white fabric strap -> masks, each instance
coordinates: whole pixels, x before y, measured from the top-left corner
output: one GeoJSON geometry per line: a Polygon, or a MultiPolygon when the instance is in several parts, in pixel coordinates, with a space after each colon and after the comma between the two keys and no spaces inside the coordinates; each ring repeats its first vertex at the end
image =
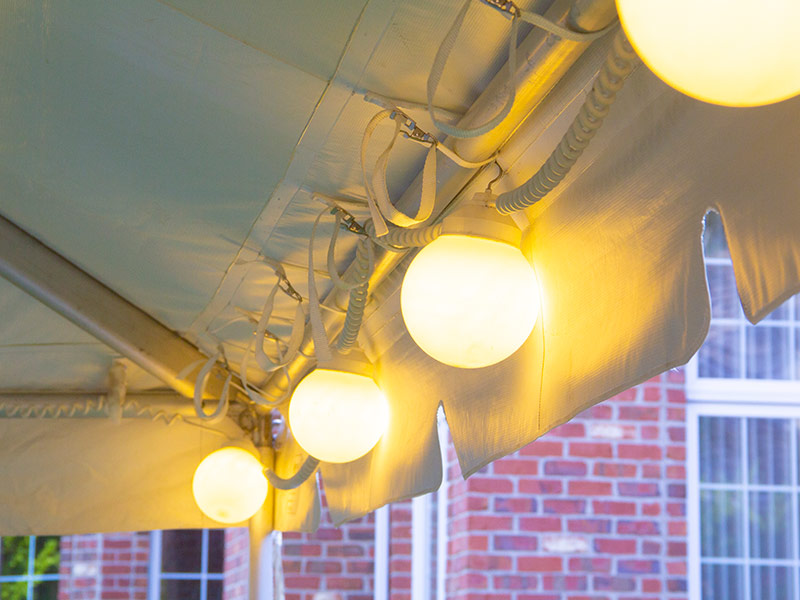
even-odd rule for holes
{"type": "Polygon", "coordinates": [[[195,410],[197,417],[210,424],[218,423],[224,419],[227,414],[229,403],[229,391],[232,377],[232,373],[229,373],[224,383],[222,392],[214,411],[209,414],[204,411],[203,404],[203,397],[208,377],[212,368],[214,367],[219,357],[219,353],[208,359],[200,370],[195,384],[193,400],[195,410]]]}
{"type": "Polygon", "coordinates": [[[272,407],[281,404],[288,396],[292,388],[290,379],[286,366],[280,367],[285,376],[287,381],[287,387],[286,392],[283,396],[276,398],[249,383],[247,373],[249,362],[249,356],[256,338],[254,333],[244,353],[240,367],[240,375],[243,387],[251,401],[260,406],[272,407]]]}
{"type": "Polygon", "coordinates": [[[451,149],[444,145],[443,143],[436,141],[436,148],[449,159],[463,168],[470,169],[475,169],[495,161],[497,157],[497,152],[487,159],[477,162],[469,161],[463,158],[451,149]]]}
{"type": "Polygon", "coordinates": [[[395,208],[390,199],[386,183],[386,172],[391,151],[401,131],[402,121],[395,118],[395,131],[390,142],[379,157],[375,165],[371,179],[367,177],[366,162],[367,148],[372,135],[380,122],[390,117],[393,111],[385,110],[375,114],[365,129],[361,147],[361,165],[371,218],[375,226],[376,235],[380,237],[388,233],[387,220],[400,227],[409,227],[421,224],[428,220],[433,212],[436,194],[436,149],[434,144],[429,149],[424,163],[421,196],[418,212],[412,218],[395,208]]]}
{"type": "Polygon", "coordinates": [[[439,130],[451,136],[463,138],[479,137],[495,128],[503,121],[510,111],[514,103],[516,92],[516,82],[515,78],[517,37],[519,20],[513,17],[509,41],[508,62],[507,100],[500,112],[484,124],[474,128],[462,128],[439,121],[436,117],[433,107],[434,98],[447,61],[457,39],[472,0],[466,0],[463,6],[441,44],[437,52],[427,83],[427,91],[428,111],[433,122],[439,130]]]}
{"type": "MultiPolygon", "coordinates": [[[[463,168],[472,169],[478,168],[494,161],[496,157],[494,155],[487,159],[481,161],[475,162],[467,160],[457,154],[454,150],[447,147],[429,133],[427,135],[433,139],[437,149],[448,158],[455,163],[463,168]]],[[[364,99],[385,109],[402,114],[404,114],[402,110],[393,103],[392,99],[386,98],[370,92],[364,94],[364,99]]],[[[417,140],[413,140],[423,144],[427,143],[417,140]]],[[[438,110],[435,106],[433,110],[438,110]]]]}
{"type": "Polygon", "coordinates": [[[428,111],[433,122],[439,130],[451,136],[462,138],[470,138],[482,136],[497,127],[509,113],[514,104],[516,93],[516,72],[517,62],[516,57],[519,21],[525,21],[563,39],[575,42],[590,42],[604,35],[615,26],[616,21],[600,31],[585,33],[577,32],[556,24],[539,14],[521,10],[514,6],[511,12],[503,12],[512,22],[509,42],[507,66],[508,72],[506,87],[507,100],[500,112],[484,124],[473,128],[464,128],[442,122],[437,119],[433,105],[436,91],[440,82],[446,63],[458,37],[472,0],[466,0],[437,51],[427,84],[427,93],[428,111]]]}
{"type": "Polygon", "coordinates": [[[615,20],[603,29],[591,32],[578,32],[559,25],[549,20],[545,17],[539,14],[527,11],[517,10],[518,18],[565,40],[582,43],[586,43],[591,42],[603,36],[616,27],[617,21],[615,20]]]}
{"type": "Polygon", "coordinates": [[[319,213],[313,225],[308,247],[308,276],[309,298],[309,317],[315,349],[315,354],[318,362],[330,361],[332,358],[332,354],[328,337],[322,321],[319,297],[316,285],[314,269],[314,243],[317,227],[322,216],[330,210],[326,208],[319,213]]]}
{"type": "Polygon", "coordinates": [[[286,365],[295,357],[298,352],[305,333],[305,313],[302,306],[302,302],[298,301],[291,333],[286,352],[282,354],[278,348],[278,360],[274,362],[266,353],[263,346],[268,324],[274,307],[274,301],[277,291],[281,288],[278,281],[269,293],[256,328],[255,335],[256,342],[255,351],[256,360],[260,368],[268,374],[286,365]]]}

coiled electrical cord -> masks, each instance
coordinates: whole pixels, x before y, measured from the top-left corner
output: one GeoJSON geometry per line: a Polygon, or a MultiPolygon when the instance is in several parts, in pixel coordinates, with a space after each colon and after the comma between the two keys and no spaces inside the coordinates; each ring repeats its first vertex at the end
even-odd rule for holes
{"type": "Polygon", "coordinates": [[[264,474],[272,486],[277,489],[284,490],[290,490],[295,489],[311,477],[316,470],[320,461],[312,456],[308,456],[297,472],[292,476],[288,478],[282,478],[270,469],[265,469],[264,474]]]}
{"type": "Polygon", "coordinates": [[[356,267],[355,281],[362,282],[351,289],[343,329],[337,342],[336,348],[341,352],[347,353],[356,342],[363,318],[368,297],[369,279],[371,272],[371,266],[372,241],[366,237],[362,237],[357,244],[355,263],[356,267]]]}
{"type": "MultiPolygon", "coordinates": [[[[414,229],[398,228],[390,228],[388,233],[379,239],[381,245],[386,244],[392,247],[391,249],[395,251],[402,251],[408,248],[425,246],[441,235],[442,224],[438,223],[427,227],[414,229]]],[[[375,238],[375,227],[370,219],[365,224],[365,228],[371,238],[375,238]]]]}
{"type": "Polygon", "coordinates": [[[502,214],[508,214],[528,208],[543,198],[563,180],[600,128],[625,80],[639,60],[633,48],[621,29],[616,33],[611,49],[591,91],[569,129],[543,166],[526,183],[515,189],[498,196],[495,207],[502,214]]]}

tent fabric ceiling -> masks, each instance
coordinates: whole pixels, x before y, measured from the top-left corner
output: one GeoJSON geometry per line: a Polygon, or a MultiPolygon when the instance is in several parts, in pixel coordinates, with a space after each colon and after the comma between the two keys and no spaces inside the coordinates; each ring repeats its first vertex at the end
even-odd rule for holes
{"type": "MultiPolygon", "coordinates": [[[[0,9],[2,143],[0,147],[1,213],[211,355],[221,343],[233,365],[238,365],[253,328],[241,323],[219,329],[244,312],[257,316],[276,277],[258,258],[263,255],[282,261],[293,284],[306,298],[307,245],[312,223],[323,206],[312,197],[315,192],[351,199],[346,207],[361,220],[367,218],[359,159],[362,131],[378,107],[363,100],[363,90],[403,99],[423,127],[435,133],[426,112],[412,107],[423,100],[428,67],[460,1],[346,0],[329,5],[312,0],[278,3],[176,0],[110,4],[93,1],[68,6],[49,2],[13,3],[0,9]]],[[[696,102],[668,89],[642,66],[630,78],[600,133],[562,186],[526,214],[533,224],[530,250],[542,283],[544,309],[536,328],[519,353],[495,367],[463,372],[433,362],[412,343],[399,314],[399,271],[377,288],[360,339],[392,404],[391,429],[373,452],[353,464],[321,466],[332,520],[355,518],[387,502],[436,489],[441,479],[435,413],[442,402],[465,476],[525,444],[599,400],[688,359],[705,337],[709,311],[701,248],[702,217],[709,208],[721,212],[746,313],[755,321],[800,287],[800,176],[791,161],[800,112],[798,99],[761,109],[725,109],[696,102]]],[[[20,390],[101,390],[115,353],[6,283],[1,281],[0,388],[20,390]]],[[[129,440],[160,444],[158,456],[183,495],[175,502],[186,508],[187,480],[200,456],[195,427],[138,420],[113,434],[114,423],[83,421],[20,426],[4,456],[19,477],[38,469],[50,490],[60,490],[82,468],[104,473],[110,490],[123,481],[149,494],[169,493],[107,470],[102,455],[60,472],[29,451],[14,462],[14,450],[52,438],[40,451],[87,453],[129,440]]],[[[508,22],[477,2],[470,11],[436,98],[438,106],[463,113],[504,63],[508,22]]],[[[551,93],[552,108],[543,105],[540,131],[504,163],[509,171],[498,190],[524,182],[540,166],[571,120],[608,42],[598,42],[551,93]]],[[[91,526],[76,494],[63,499],[58,511],[74,522],[68,528],[53,515],[36,524],[34,507],[0,522],[0,533],[206,526],[197,514],[156,516],[153,504],[132,505],[124,517],[104,512],[102,525],[91,526]]],[[[295,492],[275,494],[293,513],[276,511],[276,527],[313,530],[320,516],[314,481],[295,492]]],[[[388,185],[395,198],[416,178],[426,149],[404,140],[393,153],[388,185]]],[[[295,303],[279,294],[272,331],[287,335],[295,303]]],[[[278,470],[288,475],[304,458],[291,442],[278,456],[278,470]]],[[[356,237],[343,234],[336,260],[341,269],[353,258],[356,237]]],[[[321,266],[332,222],[323,221],[315,248],[321,266]]],[[[158,384],[131,368],[130,389],[149,389],[158,384]]],[[[553,0],[530,0],[521,7],[542,13],[553,0]]],[[[391,132],[378,130],[371,156],[391,132]]],[[[229,436],[238,436],[236,424],[225,424],[229,436]]],[[[319,276],[321,294],[331,285],[319,276]]],[[[102,481],[88,478],[87,491],[102,481]]]]}
{"type": "MultiPolygon", "coordinates": [[[[724,109],[695,101],[670,89],[642,67],[629,80],[600,133],[578,167],[548,199],[535,207],[528,248],[541,283],[543,311],[530,338],[516,354],[496,366],[473,370],[452,369],[429,358],[411,341],[399,314],[399,276],[376,292],[384,301],[366,322],[361,341],[379,366],[379,381],[391,402],[391,430],[371,454],[351,464],[322,466],[330,513],[336,523],[357,517],[387,502],[437,489],[441,478],[439,448],[435,441],[435,412],[442,402],[463,474],[467,476],[498,457],[511,453],[590,406],[657,374],[687,362],[706,338],[710,311],[702,248],[703,217],[711,209],[719,212],[729,241],[738,287],[746,314],[754,323],[800,289],[800,175],[795,164],[796,132],[800,126],[800,98],[757,109],[724,109]]],[[[527,163],[516,184],[530,176],[539,165],[527,163]]]]}

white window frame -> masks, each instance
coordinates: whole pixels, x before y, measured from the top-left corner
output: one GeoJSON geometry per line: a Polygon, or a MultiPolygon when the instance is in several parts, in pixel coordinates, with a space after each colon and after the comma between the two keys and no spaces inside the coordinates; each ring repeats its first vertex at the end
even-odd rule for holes
{"type": "MultiPolygon", "coordinates": [[[[28,537],[29,543],[28,549],[27,570],[26,574],[10,575],[0,575],[0,587],[4,583],[26,583],[26,598],[31,599],[33,598],[35,583],[39,582],[54,581],[59,581],[66,578],[60,572],[49,574],[34,574],[36,551],[36,537],[57,537],[55,536],[33,536],[1,536],[0,540],[4,537],[28,537]]],[[[61,561],[59,555],[59,568],[61,561]]]]}
{"type": "Polygon", "coordinates": [[[150,537],[150,545],[148,579],[148,600],[160,600],[160,591],[162,579],[173,580],[201,581],[199,600],[207,600],[207,581],[224,581],[224,573],[208,573],[209,540],[209,529],[202,529],[201,558],[201,571],[186,573],[163,573],[161,569],[162,559],[162,530],[152,531],[150,537]]]}
{"type": "MultiPolygon", "coordinates": [[[[704,416],[724,416],[744,418],[752,417],[765,418],[800,419],[800,397],[795,393],[793,406],[783,401],[767,404],[753,401],[753,395],[749,395],[749,402],[732,402],[719,400],[725,397],[724,393],[718,392],[714,401],[693,402],[693,395],[687,405],[687,527],[688,593],[690,600],[699,600],[701,595],[700,511],[699,450],[699,417],[704,416]]],[[[800,566],[800,554],[795,558],[793,579],[796,598],[800,598],[800,578],[797,567],[800,566]]],[[[746,542],[745,553],[744,585],[749,595],[750,583],[749,567],[751,563],[746,542]]],[[[798,515],[798,492],[791,494],[794,515],[798,515]]],[[[791,456],[797,456],[797,435],[792,435],[791,456]]],[[[793,547],[798,549],[798,527],[793,527],[793,547]]],[[[748,514],[749,495],[744,494],[744,515],[748,514]]],[[[747,448],[743,443],[742,451],[745,464],[747,448]]],[[[796,465],[792,475],[793,480],[798,477],[796,465]]],[[[745,527],[745,536],[749,535],[745,527]]],[[[794,382],[778,382],[786,384],[794,382]]],[[[798,482],[794,481],[794,488],[798,482]]]]}
{"type": "Polygon", "coordinates": [[[411,600],[446,600],[447,549],[448,541],[447,527],[448,521],[448,462],[447,458],[448,446],[448,429],[442,408],[437,413],[437,430],[442,462],[442,483],[437,491],[413,498],[412,503],[412,547],[411,600]],[[432,559],[431,542],[433,529],[432,500],[435,493],[437,498],[436,511],[436,583],[435,598],[432,592],[431,580],[434,572],[431,568],[432,559]]]}
{"type": "MultiPolygon", "coordinates": [[[[687,386],[693,400],[714,402],[722,398],[727,402],[756,402],[761,398],[767,398],[774,403],[800,403],[800,373],[796,372],[798,368],[797,360],[790,361],[790,379],[778,380],[747,378],[721,378],[699,377],[699,351],[685,367],[687,386]]],[[[740,309],[739,318],[711,318],[711,324],[739,326],[739,341],[740,372],[746,372],[746,339],[745,330],[749,327],[754,327],[746,319],[740,309]]],[[[785,328],[788,332],[790,350],[794,359],[796,355],[796,336],[800,334],[800,315],[794,314],[796,306],[794,296],[785,301],[791,303],[789,320],[778,320],[768,321],[778,328],[785,328]]],[[[732,269],[732,262],[730,258],[712,257],[705,257],[706,266],[726,266],[732,269]]]]}

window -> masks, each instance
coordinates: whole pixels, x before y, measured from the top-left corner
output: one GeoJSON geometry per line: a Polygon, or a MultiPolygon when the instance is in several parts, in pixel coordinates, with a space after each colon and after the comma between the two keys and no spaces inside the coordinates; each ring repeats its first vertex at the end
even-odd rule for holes
{"type": "Polygon", "coordinates": [[[694,597],[707,600],[724,598],[728,600],[800,600],[800,463],[798,459],[800,428],[800,407],[730,404],[690,405],[689,432],[691,461],[689,479],[697,484],[689,486],[689,537],[694,597]]]}
{"type": "Polygon", "coordinates": [[[0,538],[0,563],[2,567],[0,577],[0,600],[57,600],[58,596],[60,553],[59,538],[54,536],[8,536],[0,538]]]}
{"type": "Polygon", "coordinates": [[[708,213],[704,241],[707,276],[711,298],[711,323],[707,340],[687,369],[688,379],[696,398],[717,398],[721,392],[726,393],[728,400],[749,400],[753,393],[767,393],[771,396],[796,401],[800,390],[800,295],[791,299],[774,311],[755,327],[745,319],[736,290],[733,270],[719,216],[715,213],[708,213]]]}
{"type": "Polygon", "coordinates": [[[224,543],[224,530],[167,530],[152,532],[150,559],[151,563],[149,600],[222,600],[223,593],[224,543]]]}
{"type": "Polygon", "coordinates": [[[713,317],[707,341],[687,367],[688,523],[690,597],[702,600],[800,600],[800,389],[800,296],[790,299],[755,327],[745,320],[736,291],[732,267],[718,215],[707,216],[704,243],[713,317]]]}
{"type": "Polygon", "coordinates": [[[442,460],[443,481],[439,489],[435,492],[413,498],[412,505],[412,600],[445,600],[445,584],[447,549],[447,506],[448,484],[447,474],[448,464],[447,459],[449,432],[443,410],[440,406],[437,415],[438,436],[442,460]]]}

